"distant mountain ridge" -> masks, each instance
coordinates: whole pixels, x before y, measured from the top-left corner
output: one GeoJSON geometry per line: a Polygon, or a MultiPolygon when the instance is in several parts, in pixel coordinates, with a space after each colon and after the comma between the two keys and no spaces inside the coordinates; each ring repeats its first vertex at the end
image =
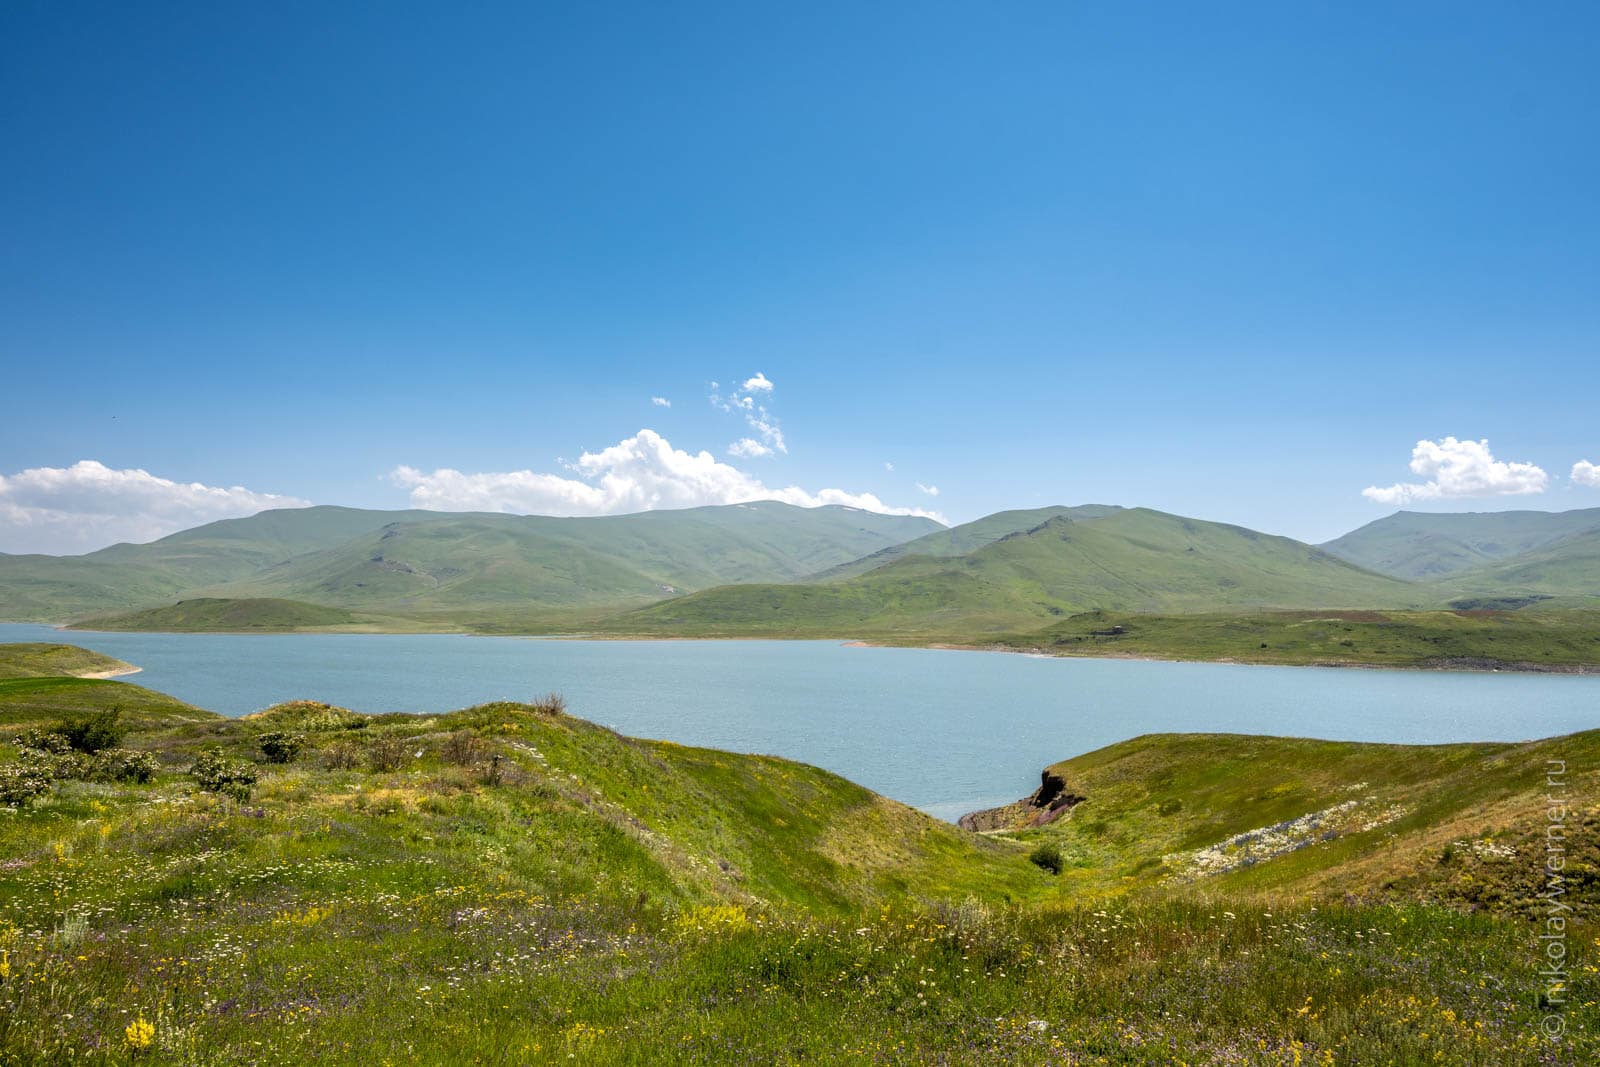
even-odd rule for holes
{"type": "Polygon", "coordinates": [[[1324,550],[1367,569],[1400,578],[1430,580],[1497,564],[1521,555],[1543,551],[1568,538],[1600,532],[1600,507],[1560,512],[1526,510],[1476,513],[1430,513],[1401,511],[1361,527],[1321,546],[1324,550]]]}
{"type": "Polygon", "coordinates": [[[940,528],[929,518],[886,515],[838,506],[803,508],[772,501],[586,519],[481,513],[389,512],[333,507],[285,509],[209,524],[144,545],[119,545],[77,557],[0,556],[0,618],[22,621],[55,621],[155,607],[198,597],[291,599],[338,608],[439,613],[502,606],[571,608],[585,605],[644,603],[688,590],[740,581],[782,581],[846,562],[940,528]]]}
{"type": "MultiPolygon", "coordinates": [[[[905,555],[863,573],[831,581],[798,584],[728,586],[686,596],[632,612],[614,623],[687,632],[933,633],[995,631],[1041,625],[1057,617],[1093,609],[1181,612],[1231,607],[1292,608],[1364,608],[1412,606],[1424,596],[1415,584],[1370,572],[1304,543],[1239,527],[1135,508],[1106,510],[1078,519],[1057,511],[1035,526],[1010,532],[958,556],[905,555]]],[[[948,533],[956,542],[965,536],[959,526],[948,533]]]]}

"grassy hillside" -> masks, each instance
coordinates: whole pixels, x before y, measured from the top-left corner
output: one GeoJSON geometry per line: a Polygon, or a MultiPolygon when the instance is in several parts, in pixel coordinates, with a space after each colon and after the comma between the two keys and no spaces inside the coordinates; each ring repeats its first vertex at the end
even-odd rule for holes
{"type": "Polygon", "coordinates": [[[107,631],[183,632],[288,632],[333,629],[344,631],[368,628],[391,630],[406,627],[407,620],[360,615],[342,609],[282,599],[248,599],[196,598],[160,608],[87,620],[68,628],[107,631]]]}
{"type": "Polygon", "coordinates": [[[1600,597],[1600,528],[1562,539],[1546,547],[1514,556],[1501,562],[1454,574],[1438,583],[1441,591],[1456,598],[1529,594],[1540,594],[1570,602],[1575,599],[1600,597]]]}
{"type": "Polygon", "coordinates": [[[965,524],[927,534],[811,576],[810,581],[835,581],[861,574],[908,556],[946,558],[964,555],[997,541],[1006,536],[1032,529],[1053,518],[1082,520],[1102,517],[1123,510],[1113,505],[1083,505],[1074,507],[1056,506],[1036,509],[1002,511],[965,524]]]}
{"type": "Polygon", "coordinates": [[[1275,664],[1350,664],[1404,667],[1503,669],[1600,669],[1600,612],[1402,611],[1355,611],[1241,612],[1182,615],[1146,615],[1097,611],[1078,614],[1040,630],[999,637],[994,643],[1014,648],[1065,655],[1122,656],[1275,664]]]}
{"type": "Polygon", "coordinates": [[[72,645],[45,643],[0,643],[0,679],[52,677],[76,677],[109,676],[122,673],[132,673],[136,668],[120,660],[72,645]]]}
{"type": "MultiPolygon", "coordinates": [[[[121,744],[158,754],[159,771],[146,783],[65,775],[0,821],[0,1059],[10,1062],[384,1063],[393,1062],[1132,1064],[1445,1063],[1509,1065],[1591,1062],[1596,1054],[1592,839],[1576,847],[1566,1032],[1540,1038],[1538,957],[1519,865],[1534,776],[1557,753],[1573,767],[1573,818],[1592,818],[1597,744],[1593,734],[1536,745],[1396,749],[1249,738],[1145,738],[1060,765],[1087,799],[1051,827],[985,838],[934,821],[812,767],[626,738],[563,714],[558,703],[489,705],[441,716],[366,715],[304,702],[229,721],[123,683],[57,678],[0,682],[0,737],[116,703],[130,729],[121,744]],[[1382,827],[1355,830],[1244,868],[1190,878],[1181,858],[1240,832],[1347,802],[1382,827]],[[186,769],[213,746],[258,777],[245,799],[207,791],[186,769]],[[261,743],[289,731],[304,739],[291,763],[268,763],[261,743]],[[1042,842],[1065,853],[1059,877],[1028,857],[1042,842]],[[1388,833],[1405,848],[1385,859],[1388,833]]],[[[0,782],[41,758],[0,746],[0,782]]]]}
{"type": "Polygon", "coordinates": [[[1060,616],[1092,609],[1149,612],[1206,611],[1228,606],[1352,608],[1411,605],[1423,597],[1414,585],[1367,572],[1301,542],[1138,508],[1081,521],[1057,516],[956,558],[905,557],[847,580],[806,585],[726,587],[676,599],[619,617],[607,626],[619,630],[706,634],[781,634],[966,636],[1035,627],[1060,616]]]}
{"type": "Polygon", "coordinates": [[[1375,521],[1321,546],[1328,552],[1372,571],[1408,579],[1433,579],[1481,567],[1544,548],[1578,533],[1600,531],[1600,508],[1561,512],[1523,511],[1443,514],[1400,512],[1375,521]]]}
{"type": "Polygon", "coordinates": [[[1447,902],[1460,908],[1542,917],[1549,799],[1554,794],[1565,804],[1567,903],[1580,918],[1600,917],[1600,729],[1565,737],[1524,743],[1402,746],[1232,735],[1147,735],[1056,764],[1047,770],[1071,795],[1086,798],[1051,815],[1024,804],[1005,811],[1017,838],[1035,846],[1047,840],[1061,850],[1064,880],[1090,896],[1136,892],[1225,894],[1233,898],[1447,902]]]}
{"type": "Polygon", "coordinates": [[[80,557],[0,556],[0,611],[9,619],[59,621],[161,606],[182,599],[287,599],[351,610],[414,613],[492,613],[511,606],[527,611],[644,603],[676,592],[730,582],[785,580],[848,561],[939,528],[931,520],[877,514],[841,507],[806,509],[768,501],[742,505],[591,518],[364,511],[341,508],[289,509],[213,524],[144,545],[121,545],[80,557]]]}

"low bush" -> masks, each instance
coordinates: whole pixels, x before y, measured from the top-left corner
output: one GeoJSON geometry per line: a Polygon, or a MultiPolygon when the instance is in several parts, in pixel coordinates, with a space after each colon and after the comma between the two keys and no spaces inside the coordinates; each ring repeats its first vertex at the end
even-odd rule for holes
{"type": "Polygon", "coordinates": [[[298,755],[305,743],[305,738],[302,734],[283,731],[273,731],[259,735],[258,746],[267,760],[272,763],[285,764],[292,762],[298,755]]]}
{"type": "Polygon", "coordinates": [[[400,767],[406,756],[406,743],[400,738],[391,736],[375,737],[367,749],[368,764],[374,772],[392,772],[400,767]]]}
{"type": "Polygon", "coordinates": [[[154,754],[144,751],[116,748],[103,750],[95,755],[87,768],[89,777],[100,780],[143,784],[151,781],[160,770],[160,762],[154,754]]]}
{"type": "Polygon", "coordinates": [[[25,763],[9,763],[0,767],[0,804],[12,808],[20,808],[36,797],[48,792],[51,787],[51,780],[36,767],[25,763]]]}
{"type": "Polygon", "coordinates": [[[126,733],[126,727],[120,723],[120,708],[107,710],[63,722],[54,730],[64,736],[73,751],[91,755],[102,750],[119,746],[126,733]]]}
{"type": "Polygon", "coordinates": [[[1036,847],[1029,856],[1030,862],[1054,875],[1059,875],[1064,866],[1063,856],[1058,846],[1052,842],[1046,842],[1036,847]]]}
{"type": "Polygon", "coordinates": [[[211,749],[200,754],[190,769],[190,774],[203,790],[228,796],[241,802],[248,801],[252,788],[260,776],[257,768],[248,762],[228,757],[219,749],[211,749]]]}
{"type": "Polygon", "coordinates": [[[460,766],[470,766],[480,758],[482,753],[482,743],[474,731],[467,729],[460,729],[449,735],[442,747],[442,754],[446,760],[460,766]]]}

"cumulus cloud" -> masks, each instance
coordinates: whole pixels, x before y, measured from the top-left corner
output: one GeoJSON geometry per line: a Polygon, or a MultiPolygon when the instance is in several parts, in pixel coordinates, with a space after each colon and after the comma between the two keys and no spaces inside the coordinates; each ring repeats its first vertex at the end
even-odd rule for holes
{"type": "Polygon", "coordinates": [[[1421,483],[1400,483],[1387,487],[1372,486],[1363,490],[1362,495],[1378,503],[1401,506],[1420,500],[1445,498],[1535,494],[1544,491],[1549,481],[1547,472],[1530,463],[1498,461],[1491,453],[1487,439],[1475,441],[1446,437],[1439,441],[1420,440],[1413,450],[1410,470],[1429,480],[1421,483]]]}
{"type": "Polygon", "coordinates": [[[145,542],[210,521],[250,515],[266,509],[309,506],[306,500],[234,487],[175,482],[140,469],[115,470],[93,460],[82,460],[67,468],[38,467],[0,478],[0,551],[66,554],[89,551],[122,541],[145,542]]]}
{"type": "Polygon", "coordinates": [[[1600,488],[1600,466],[1588,461],[1579,461],[1573,465],[1571,473],[1572,480],[1579,484],[1595,488],[1600,488]]]}
{"type": "Polygon", "coordinates": [[[915,485],[918,490],[926,495],[936,497],[940,494],[939,488],[935,485],[926,485],[917,481],[915,485]]]}
{"type": "Polygon", "coordinates": [[[664,408],[670,408],[672,405],[670,399],[658,396],[652,396],[651,401],[652,405],[664,408]]]}
{"type": "Polygon", "coordinates": [[[770,393],[774,391],[774,384],[761,372],[757,372],[755,376],[748,379],[742,384],[742,391],[751,394],[759,392],[770,393]]]}
{"type": "Polygon", "coordinates": [[[434,510],[468,510],[572,516],[619,514],[649,510],[738,503],[770,499],[805,507],[837,504],[885,514],[924,516],[945,523],[941,515],[921,508],[890,506],[872,494],[827,488],[811,492],[795,486],[774,488],[703,451],[694,454],[676,448],[653,430],[645,429],[600,452],[585,453],[567,467],[575,477],[526,470],[490,473],[465,473],[448,468],[427,472],[403,465],[390,474],[391,482],[409,490],[412,506],[434,510]]]}
{"type": "Polygon", "coordinates": [[[773,450],[759,441],[747,437],[734,442],[727,450],[731,456],[748,458],[758,458],[771,455],[773,450]]]}

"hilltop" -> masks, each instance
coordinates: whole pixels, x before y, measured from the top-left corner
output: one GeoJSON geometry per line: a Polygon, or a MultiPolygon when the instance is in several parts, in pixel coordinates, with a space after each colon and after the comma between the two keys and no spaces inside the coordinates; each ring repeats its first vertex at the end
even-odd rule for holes
{"type": "Polygon", "coordinates": [[[853,577],[811,584],[729,586],[675,599],[619,617],[610,626],[701,634],[781,633],[868,636],[891,634],[968,637],[1042,625],[1054,618],[1093,609],[1144,612],[1190,612],[1230,607],[1321,608],[1402,607],[1420,599],[1412,584],[1369,572],[1303,543],[1242,528],[1141,509],[1120,509],[1082,518],[1053,513],[1033,527],[1007,534],[957,556],[902,556],[853,577]]]}
{"type": "Polygon", "coordinates": [[[304,700],[229,720],[125,683],[50,676],[0,683],[0,781],[15,812],[0,819],[6,922],[0,930],[0,1057],[17,1063],[89,1058],[230,1063],[519,1062],[700,1063],[752,1062],[1018,1064],[1047,1062],[1342,1063],[1580,1064],[1600,1052],[1588,1007],[1600,996],[1593,964],[1598,733],[1522,745],[1400,747],[1209,735],[1145,736],[1052,767],[1077,798],[1044,827],[976,834],[936,821],[814,767],[624,737],[567,714],[559,698],[428,715],[370,715],[304,700]],[[1556,758],[1570,767],[1572,965],[1563,1035],[1541,1038],[1535,954],[1537,779],[1556,758]],[[117,707],[118,748],[93,758],[44,752],[51,729],[117,707]],[[43,793],[18,800],[24,779],[44,772],[43,793]]]}

